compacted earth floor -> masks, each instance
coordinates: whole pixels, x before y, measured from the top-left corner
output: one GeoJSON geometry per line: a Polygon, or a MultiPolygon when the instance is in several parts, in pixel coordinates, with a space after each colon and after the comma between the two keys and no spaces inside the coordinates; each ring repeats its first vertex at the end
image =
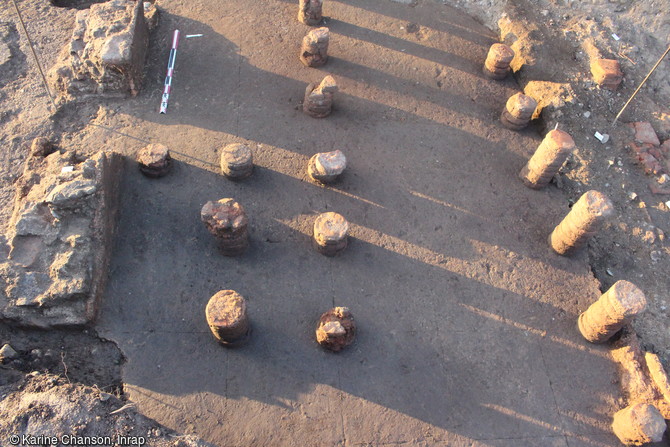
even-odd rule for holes
{"type": "MultiPolygon", "coordinates": [[[[151,38],[145,85],[137,97],[125,100],[100,100],[65,106],[44,125],[38,118],[48,113],[48,99],[42,94],[21,125],[9,113],[6,139],[14,149],[43,131],[64,148],[90,152],[113,149],[127,156],[121,191],[121,214],[108,285],[98,321],[88,334],[41,334],[2,326],[2,339],[16,344],[20,357],[15,368],[25,372],[42,368],[69,376],[91,362],[91,371],[79,380],[136,402],[136,410],[170,430],[195,435],[215,445],[247,445],[610,446],[618,443],[609,427],[613,413],[623,406],[616,369],[606,347],[584,342],[576,328],[576,317],[601,295],[585,249],[572,257],[559,257],[547,246],[547,236],[569,210],[568,201],[555,184],[537,192],[524,187],[517,174],[542,140],[537,123],[518,133],[504,128],[498,119],[508,97],[520,90],[514,80],[492,81],[482,75],[482,62],[497,36],[458,10],[430,1],[407,5],[379,0],[334,0],[326,3],[324,25],[330,28],[329,62],[319,69],[303,67],[298,57],[300,42],[310,28],[297,21],[297,6],[291,1],[252,2],[194,0],[159,3],[159,23],[151,38]],[[250,249],[239,258],[222,257],[199,217],[204,202],[233,197],[245,207],[250,220],[250,249]],[[204,309],[209,298],[220,289],[234,289],[247,298],[253,332],[246,345],[229,350],[216,343],[207,328],[204,309]],[[334,306],[349,306],[360,329],[355,343],[338,355],[323,351],[313,339],[319,314],[334,306]],[[351,224],[349,247],[338,257],[326,258],[313,250],[310,239],[314,217],[327,210],[343,214],[351,224]],[[332,116],[313,119],[300,110],[305,86],[331,74],[339,85],[332,116]],[[337,184],[326,187],[308,180],[305,165],[314,152],[343,150],[349,166],[337,184]],[[221,175],[218,162],[222,146],[238,141],[253,148],[255,172],[245,181],[231,182],[221,175]],[[138,170],[133,155],[149,142],[167,144],[175,161],[171,174],[161,179],[147,179],[138,170]],[[203,34],[180,42],[168,114],[157,114],[172,34],[176,28],[185,34],[203,34]],[[74,346],[103,346],[103,352],[68,348],[68,336],[74,346]],[[109,359],[109,376],[95,369],[109,359]]],[[[75,12],[24,1],[29,16],[51,15],[65,27],[75,12]]],[[[33,92],[39,89],[39,78],[26,55],[13,70],[33,92]]],[[[57,50],[67,41],[67,29],[48,37],[47,22],[42,23],[40,44],[57,50]]],[[[10,163],[2,191],[11,191],[12,165],[20,166],[20,152],[2,155],[10,163]]]]}

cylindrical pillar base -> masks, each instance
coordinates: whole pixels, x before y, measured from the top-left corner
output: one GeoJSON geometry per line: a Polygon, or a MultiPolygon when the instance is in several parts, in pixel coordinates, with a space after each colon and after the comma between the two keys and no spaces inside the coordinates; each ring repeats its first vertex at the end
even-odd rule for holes
{"type": "Polygon", "coordinates": [[[644,293],[632,283],[624,280],[618,281],[582,314],[578,317],[578,327],[585,339],[593,343],[601,343],[606,341],[622,328],[627,321],[646,309],[646,299],[644,293]]]}
{"type": "Polygon", "coordinates": [[[517,93],[509,98],[504,109],[503,109],[500,120],[505,127],[514,130],[520,130],[528,126],[537,106],[537,102],[531,97],[521,93],[517,93]]]}
{"type": "Polygon", "coordinates": [[[331,351],[336,352],[340,351],[353,342],[356,335],[356,326],[353,316],[347,307],[336,307],[326,312],[321,315],[316,332],[316,338],[318,343],[324,348],[331,351]]]}
{"type": "Polygon", "coordinates": [[[303,103],[303,111],[307,114],[314,118],[325,118],[331,114],[334,95],[338,90],[338,87],[335,80],[332,76],[328,75],[321,82],[318,86],[311,82],[306,88],[303,103]]]}
{"type": "Polygon", "coordinates": [[[221,290],[211,297],[206,307],[206,318],[211,331],[215,338],[221,343],[225,345],[234,345],[242,343],[249,334],[250,330],[246,301],[241,295],[232,290],[221,290]]]}
{"type": "Polygon", "coordinates": [[[311,67],[318,67],[323,65],[327,62],[328,56],[327,52],[329,43],[329,29],[326,27],[321,27],[311,31],[304,37],[301,48],[300,58],[304,65],[311,67]]]}
{"type": "Polygon", "coordinates": [[[596,234],[602,226],[614,213],[614,208],[610,200],[603,194],[597,191],[591,190],[582,195],[580,199],[574,204],[571,210],[563,220],[553,231],[549,237],[549,244],[555,252],[561,255],[570,255],[586,244],[591,237],[596,234]]]}
{"type": "Polygon", "coordinates": [[[570,135],[560,130],[551,130],[546,136],[526,165],[521,171],[519,175],[527,187],[534,189],[539,189],[547,185],[559,170],[575,146],[574,142],[570,135]]]}
{"type": "Polygon", "coordinates": [[[228,178],[235,180],[243,179],[249,177],[253,171],[253,158],[251,149],[246,144],[234,143],[224,147],[221,154],[220,165],[223,174],[228,178]]]}
{"type": "Polygon", "coordinates": [[[314,224],[314,229],[313,242],[316,250],[320,253],[327,256],[334,256],[342,252],[348,246],[348,238],[347,233],[349,228],[349,224],[343,216],[337,213],[331,212],[326,212],[317,217],[314,224]]]}
{"type": "Polygon", "coordinates": [[[342,152],[338,150],[330,152],[316,154],[308,161],[308,175],[315,180],[324,183],[329,183],[335,181],[339,175],[343,172],[346,167],[346,158],[342,152]]]}
{"type": "Polygon", "coordinates": [[[220,250],[223,255],[230,256],[236,256],[242,254],[247,248],[249,243],[248,238],[248,219],[242,206],[232,198],[225,198],[215,202],[211,201],[207,202],[203,207],[201,211],[201,218],[207,229],[218,241],[220,250]]]}
{"type": "Polygon", "coordinates": [[[619,411],[614,414],[612,426],[613,432],[623,444],[630,446],[641,446],[649,443],[662,441],[663,435],[667,427],[664,418],[654,406],[644,403],[636,403],[619,411]]]}
{"type": "Polygon", "coordinates": [[[488,78],[496,80],[504,79],[510,73],[510,64],[514,57],[514,51],[507,45],[499,43],[495,43],[490,48],[483,68],[483,72],[488,78]]]}
{"type": "Polygon", "coordinates": [[[137,160],[141,172],[148,177],[157,178],[166,175],[170,170],[172,165],[172,161],[167,147],[161,144],[152,143],[140,150],[137,155],[137,160]]]}
{"type": "Polygon", "coordinates": [[[300,22],[310,26],[314,26],[319,24],[322,20],[322,8],[323,0],[299,0],[299,6],[298,19],[300,22]]]}

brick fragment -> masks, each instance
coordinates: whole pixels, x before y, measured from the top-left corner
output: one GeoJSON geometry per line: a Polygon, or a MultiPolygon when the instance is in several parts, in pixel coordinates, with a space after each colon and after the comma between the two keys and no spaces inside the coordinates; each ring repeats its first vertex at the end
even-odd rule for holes
{"type": "Polygon", "coordinates": [[[660,146],[660,141],[655,131],[652,126],[649,122],[637,122],[633,123],[635,134],[635,140],[640,143],[646,144],[650,144],[654,146],[660,146]]]}
{"type": "Polygon", "coordinates": [[[599,86],[612,90],[616,90],[620,84],[623,78],[623,74],[620,69],[620,65],[618,61],[609,59],[596,59],[591,62],[591,70],[594,80],[599,86]]]}

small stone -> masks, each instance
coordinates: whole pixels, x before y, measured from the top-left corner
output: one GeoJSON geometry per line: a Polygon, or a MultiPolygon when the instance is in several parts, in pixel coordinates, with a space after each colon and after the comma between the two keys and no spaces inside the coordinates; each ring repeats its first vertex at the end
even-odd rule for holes
{"type": "Polygon", "coordinates": [[[44,203],[26,202],[23,207],[17,214],[15,225],[15,231],[17,235],[24,236],[30,236],[34,235],[41,236],[45,236],[53,234],[54,239],[56,237],[57,229],[54,229],[54,218],[49,209],[44,203]]]}
{"type": "Polygon", "coordinates": [[[100,58],[103,64],[103,65],[114,66],[114,65],[119,66],[130,60],[131,56],[131,52],[132,42],[130,34],[119,34],[108,37],[103,44],[100,50],[100,58]]]}
{"type": "Polygon", "coordinates": [[[321,27],[311,31],[304,37],[301,48],[300,59],[307,67],[318,67],[323,65],[327,62],[328,56],[327,52],[329,43],[329,29],[326,27],[321,27]]]}
{"type": "Polygon", "coordinates": [[[353,316],[347,307],[335,307],[324,313],[320,317],[318,326],[316,330],[316,338],[318,343],[324,348],[334,352],[340,351],[353,342],[356,335],[356,325],[353,316]]]}
{"type": "Polygon", "coordinates": [[[30,151],[32,156],[40,156],[45,157],[56,151],[56,148],[50,140],[44,137],[36,137],[32,142],[30,151]]]}
{"type": "Polygon", "coordinates": [[[225,345],[233,345],[238,344],[243,341],[250,333],[250,326],[248,318],[246,300],[238,293],[232,290],[221,290],[211,297],[206,307],[206,318],[211,331],[215,338],[221,343],[225,345]]]}
{"type": "Polygon", "coordinates": [[[143,2],[144,16],[146,22],[149,30],[152,31],[156,27],[158,20],[158,9],[154,3],[147,1],[143,2]]]}
{"type": "Polygon", "coordinates": [[[78,208],[87,197],[93,195],[97,190],[96,182],[93,180],[86,180],[80,179],[64,183],[61,184],[55,187],[50,194],[46,197],[45,202],[58,208],[69,209],[78,208]]]}
{"type": "Polygon", "coordinates": [[[308,173],[312,179],[325,183],[333,182],[346,168],[346,158],[340,150],[335,151],[315,154],[308,162],[308,173]]]}
{"type": "Polygon", "coordinates": [[[10,47],[5,42],[1,41],[0,41],[0,67],[1,67],[5,64],[10,61],[12,57],[12,53],[10,47]]]}
{"type": "Polygon", "coordinates": [[[585,118],[589,118],[591,116],[591,112],[589,111],[587,111],[583,113],[583,115],[585,118]]]}
{"type": "Polygon", "coordinates": [[[5,359],[9,360],[10,359],[14,359],[18,357],[18,353],[8,344],[4,344],[0,350],[0,361],[4,361],[5,359]]]}
{"type": "Polygon", "coordinates": [[[654,148],[654,146],[649,144],[639,144],[631,141],[630,146],[631,148],[636,155],[638,155],[644,152],[648,152],[650,149],[654,148]]]}
{"type": "Polygon", "coordinates": [[[663,169],[658,159],[648,152],[645,152],[638,154],[637,159],[642,165],[644,169],[647,174],[652,174],[657,175],[661,173],[663,169]]]}
{"type": "Polygon", "coordinates": [[[612,90],[616,90],[621,82],[623,77],[623,74],[620,69],[620,65],[617,60],[603,59],[596,59],[591,62],[591,71],[595,82],[602,87],[612,90]]]}
{"type": "Polygon", "coordinates": [[[349,228],[349,224],[343,216],[334,212],[326,212],[318,216],[315,221],[313,239],[316,250],[322,254],[329,256],[334,256],[340,253],[347,247],[348,241],[347,233],[349,228]]]}
{"type": "Polygon", "coordinates": [[[660,141],[655,131],[652,126],[649,122],[634,122],[635,140],[640,143],[645,144],[650,144],[654,146],[660,146],[660,141]]]}
{"type": "Polygon", "coordinates": [[[347,332],[344,327],[339,321],[331,321],[324,324],[320,329],[329,337],[339,336],[343,335],[347,332]]]}
{"type": "Polygon", "coordinates": [[[321,82],[317,87],[314,83],[310,83],[306,88],[303,103],[303,111],[307,114],[315,118],[324,118],[331,114],[332,110],[332,105],[334,93],[338,91],[338,87],[335,80],[332,76],[328,75],[321,82]]]}
{"type": "Polygon", "coordinates": [[[220,165],[222,172],[227,178],[234,179],[241,179],[249,177],[253,171],[253,158],[251,148],[247,145],[239,143],[234,143],[224,147],[221,154],[220,165]]]}
{"type": "Polygon", "coordinates": [[[152,143],[140,150],[137,155],[137,160],[141,172],[148,177],[156,178],[164,176],[169,172],[172,165],[172,162],[168,148],[164,145],[155,143],[152,143]]]}
{"type": "Polygon", "coordinates": [[[669,181],[670,183],[670,177],[668,174],[664,174],[659,177],[658,182],[660,184],[667,184],[669,181]]]}
{"type": "Polygon", "coordinates": [[[203,207],[201,211],[201,219],[210,233],[218,240],[221,253],[227,256],[236,256],[241,254],[248,248],[248,219],[243,207],[232,198],[225,198],[215,202],[211,201],[207,202],[203,207]]]}

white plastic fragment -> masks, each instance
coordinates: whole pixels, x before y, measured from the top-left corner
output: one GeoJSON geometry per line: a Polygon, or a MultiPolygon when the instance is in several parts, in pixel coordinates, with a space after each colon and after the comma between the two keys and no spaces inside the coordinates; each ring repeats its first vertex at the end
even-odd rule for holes
{"type": "Polygon", "coordinates": [[[185,38],[202,37],[205,35],[203,34],[189,34],[191,35],[186,35],[185,38]]]}
{"type": "Polygon", "coordinates": [[[617,41],[621,40],[620,39],[620,38],[617,34],[613,33],[612,32],[612,37],[617,41]]]}
{"type": "Polygon", "coordinates": [[[583,115],[585,118],[589,118],[591,116],[591,112],[589,111],[587,111],[583,113],[583,115]]]}
{"type": "Polygon", "coordinates": [[[609,135],[607,134],[602,134],[596,131],[594,135],[595,137],[596,138],[603,144],[607,143],[609,140],[609,135]]]}
{"type": "Polygon", "coordinates": [[[61,168],[61,173],[64,173],[73,172],[74,168],[74,166],[65,166],[61,168]]]}

